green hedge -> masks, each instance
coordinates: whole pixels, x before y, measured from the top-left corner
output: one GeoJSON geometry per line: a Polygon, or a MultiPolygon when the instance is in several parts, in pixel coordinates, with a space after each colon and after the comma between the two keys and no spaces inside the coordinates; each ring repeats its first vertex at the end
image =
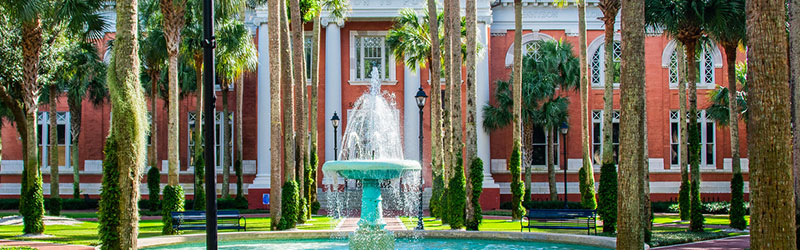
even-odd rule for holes
{"type": "Polygon", "coordinates": [[[482,221],[482,211],[480,203],[480,197],[483,189],[482,184],[484,178],[483,173],[483,162],[480,158],[476,157],[471,161],[469,179],[471,183],[471,193],[472,198],[471,200],[473,211],[472,220],[467,221],[465,225],[467,229],[473,231],[477,231],[482,221]]]}
{"type": "MultiPolygon", "coordinates": [[[[429,204],[429,209],[431,217],[439,218],[443,217],[441,211],[440,213],[441,202],[440,202],[443,195],[444,185],[444,179],[440,170],[439,173],[441,174],[436,174],[436,171],[433,171],[433,180],[432,193],[429,204]]],[[[441,170],[441,166],[436,163],[431,164],[441,170]]]]}
{"type": "Polygon", "coordinates": [[[603,221],[603,232],[611,233],[615,232],[615,230],[617,219],[617,172],[615,164],[613,162],[609,163],[602,163],[598,197],[600,198],[598,203],[597,212],[600,217],[603,221]]]}
{"type": "Polygon", "coordinates": [[[170,186],[172,185],[168,185],[164,187],[163,194],[164,198],[162,202],[162,222],[163,224],[162,233],[166,235],[171,235],[178,234],[178,232],[172,228],[172,223],[171,212],[184,211],[184,191],[180,185],[170,186]]]}
{"type": "Polygon", "coordinates": [[[512,179],[511,181],[512,203],[512,220],[520,220],[526,212],[522,204],[522,198],[524,191],[524,185],[521,180],[520,171],[521,161],[520,142],[515,140],[509,164],[512,179]]]}
{"type": "Polygon", "coordinates": [[[45,207],[49,212],[50,215],[55,216],[60,216],[60,213],[62,209],[62,199],[60,198],[48,198],[45,207]]]}
{"type": "Polygon", "coordinates": [[[682,221],[687,221],[691,218],[690,185],[690,181],[687,177],[684,181],[682,177],[679,193],[679,210],[675,211],[678,212],[682,221]]]}
{"type": "Polygon", "coordinates": [[[281,205],[282,213],[281,220],[278,224],[278,229],[283,230],[290,229],[295,227],[297,218],[298,210],[298,183],[292,180],[288,180],[290,181],[285,182],[282,188],[282,201],[281,205]]]}
{"type": "Polygon", "coordinates": [[[149,197],[148,204],[152,212],[158,210],[159,199],[160,193],[160,172],[158,168],[154,167],[150,167],[147,173],[147,186],[149,193],[149,197]]]}
{"type": "Polygon", "coordinates": [[[105,159],[102,164],[103,168],[101,195],[101,200],[99,204],[98,219],[99,224],[98,228],[100,243],[104,246],[104,249],[111,249],[111,246],[119,246],[120,242],[119,228],[121,224],[119,219],[122,213],[119,203],[121,197],[119,185],[119,167],[117,163],[116,150],[118,146],[113,135],[107,138],[104,150],[105,159]]]}
{"type": "Polygon", "coordinates": [[[460,229],[464,226],[465,220],[466,194],[465,186],[466,182],[464,175],[462,154],[458,151],[456,160],[456,164],[453,169],[454,170],[453,175],[449,182],[448,207],[447,206],[449,212],[448,221],[451,229],[460,229]]]}
{"type": "Polygon", "coordinates": [[[583,165],[579,172],[579,186],[581,198],[581,203],[585,209],[597,209],[597,203],[595,195],[595,190],[594,188],[595,184],[593,172],[591,163],[583,165]]]}
{"type": "Polygon", "coordinates": [[[737,229],[744,230],[747,226],[747,222],[744,217],[746,213],[743,195],[743,178],[741,173],[734,174],[732,179],[731,184],[732,195],[730,208],[730,219],[731,221],[730,226],[737,229]]]}

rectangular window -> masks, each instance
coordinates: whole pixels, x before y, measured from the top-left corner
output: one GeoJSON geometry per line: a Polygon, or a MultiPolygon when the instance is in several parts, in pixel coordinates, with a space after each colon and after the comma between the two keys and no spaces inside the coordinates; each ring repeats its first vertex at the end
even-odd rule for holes
{"type": "Polygon", "coordinates": [[[377,76],[382,82],[382,84],[396,84],[395,77],[395,63],[391,52],[386,43],[387,31],[350,31],[350,84],[355,85],[368,85],[372,77],[373,70],[377,71],[377,76]]]}
{"type": "MultiPolygon", "coordinates": [[[[700,133],[700,164],[702,167],[715,168],[715,123],[703,109],[698,112],[698,121],[696,125],[700,133]]],[[[672,110],[674,111],[670,111],[670,128],[671,158],[670,162],[672,167],[679,168],[680,162],[680,127],[678,126],[679,122],[679,111],[672,110]]]]}
{"type": "MultiPolygon", "coordinates": [[[[602,163],[602,155],[603,145],[602,134],[604,129],[603,122],[604,113],[603,110],[597,110],[592,112],[592,148],[593,152],[592,157],[593,164],[598,165],[602,163]]],[[[619,125],[620,111],[614,110],[612,114],[612,138],[613,156],[615,164],[618,164],[619,156],[619,143],[620,129],[619,125]]]]}
{"type": "MultiPolygon", "coordinates": [[[[217,167],[221,167],[222,159],[221,160],[222,152],[221,153],[222,145],[222,140],[225,139],[229,142],[229,148],[231,163],[233,158],[233,143],[231,138],[226,138],[224,133],[222,133],[223,129],[226,129],[230,131],[231,137],[233,136],[233,113],[229,111],[229,121],[227,125],[222,124],[222,112],[217,110],[215,117],[214,136],[215,140],[213,149],[215,152],[215,162],[217,167]]],[[[194,112],[189,112],[188,117],[188,156],[189,166],[194,166],[194,137],[196,129],[196,116],[194,112]]],[[[207,146],[205,150],[209,150],[207,146]]],[[[201,125],[204,122],[200,122],[201,125]]]]}
{"type": "MultiPolygon", "coordinates": [[[[529,130],[526,130],[525,139],[524,137],[525,143],[528,147],[527,152],[522,152],[525,154],[524,159],[533,166],[547,166],[547,136],[550,136],[544,128],[540,126],[535,126],[529,130]]],[[[556,131],[553,141],[554,158],[552,163],[558,166],[560,154],[559,139],[559,135],[556,131]]]]}
{"type": "Polygon", "coordinates": [[[306,72],[305,71],[306,80],[310,82],[312,77],[312,69],[311,67],[313,58],[312,57],[312,47],[313,43],[312,38],[311,36],[305,36],[304,43],[305,64],[305,68],[306,72]]]}
{"type": "Polygon", "coordinates": [[[58,154],[58,166],[69,166],[70,131],[69,130],[70,125],[69,116],[69,112],[57,112],[55,128],[50,128],[49,112],[39,112],[37,120],[37,139],[39,147],[39,151],[41,156],[41,166],[49,166],[49,154],[54,153],[58,154]],[[50,129],[55,129],[57,134],[56,140],[57,142],[57,152],[50,152],[50,129]]]}

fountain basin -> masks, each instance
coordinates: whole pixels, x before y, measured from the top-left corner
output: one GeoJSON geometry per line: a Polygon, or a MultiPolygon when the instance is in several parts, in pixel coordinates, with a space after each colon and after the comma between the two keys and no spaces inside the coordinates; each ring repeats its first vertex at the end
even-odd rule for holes
{"type": "Polygon", "coordinates": [[[369,179],[378,180],[398,178],[406,171],[418,171],[422,169],[418,161],[410,160],[346,160],[342,161],[328,161],[322,166],[323,172],[330,171],[336,172],[344,178],[363,180],[369,179]]]}

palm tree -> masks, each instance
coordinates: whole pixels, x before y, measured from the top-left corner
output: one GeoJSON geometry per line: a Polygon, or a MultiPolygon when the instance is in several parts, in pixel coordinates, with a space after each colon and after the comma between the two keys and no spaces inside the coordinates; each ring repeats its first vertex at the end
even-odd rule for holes
{"type": "MultiPolygon", "coordinates": [[[[613,59],[614,39],[616,19],[620,6],[620,0],[601,0],[599,3],[599,8],[603,13],[602,20],[604,24],[604,54],[605,70],[603,122],[604,128],[612,128],[613,103],[613,89],[615,69],[613,59]]],[[[616,183],[616,180],[603,180],[605,175],[616,179],[616,168],[614,158],[611,129],[606,129],[602,131],[602,150],[601,183],[616,183]]],[[[616,197],[609,197],[609,200],[601,199],[598,203],[598,212],[602,214],[607,211],[613,214],[601,215],[604,219],[604,232],[613,232],[615,227],[613,222],[607,219],[616,218],[616,197]]],[[[602,184],[599,193],[600,198],[612,195],[616,196],[616,186],[607,186],[602,184]]]]}
{"type": "MultiPolygon", "coordinates": [[[[305,142],[307,134],[306,120],[308,119],[306,105],[307,101],[306,88],[304,43],[303,18],[301,14],[300,4],[300,0],[290,0],[290,14],[292,54],[291,61],[293,65],[293,81],[296,87],[293,89],[294,95],[295,131],[295,163],[294,172],[295,176],[294,180],[297,182],[300,194],[304,193],[304,174],[307,155],[306,143],[305,142]]],[[[305,216],[303,210],[306,206],[302,199],[298,199],[299,214],[298,219],[301,224],[304,223],[305,216]]]]}
{"type": "Polygon", "coordinates": [[[620,174],[619,189],[622,195],[618,195],[618,222],[617,249],[642,249],[644,245],[642,211],[642,186],[640,182],[641,172],[645,171],[643,162],[645,138],[644,133],[645,122],[641,115],[644,110],[644,90],[645,85],[644,54],[645,22],[644,18],[645,4],[643,0],[623,0],[621,11],[622,28],[622,40],[627,42],[622,44],[621,65],[621,78],[620,87],[621,91],[620,144],[620,155],[627,156],[620,158],[619,170],[620,174]]]}
{"type": "MultiPolygon", "coordinates": [[[[793,0],[789,2],[788,16],[789,50],[790,80],[792,92],[792,111],[793,117],[792,121],[793,149],[793,163],[794,186],[795,190],[800,190],[800,116],[797,115],[800,110],[800,89],[797,87],[800,82],[800,70],[797,66],[800,61],[800,7],[800,1],[793,0]]],[[[800,218],[800,192],[795,192],[795,204],[796,208],[795,212],[796,218],[800,218]]],[[[797,238],[800,239],[800,230],[797,230],[797,238]]],[[[800,228],[800,222],[796,222],[797,228],[800,228]]],[[[798,240],[798,245],[800,245],[800,240],[798,240]]]]}
{"type": "MultiPolygon", "coordinates": [[[[686,79],[689,84],[689,117],[688,136],[688,159],[691,166],[691,211],[702,211],[699,187],[700,181],[699,161],[700,157],[700,130],[693,124],[697,124],[697,98],[696,91],[698,67],[695,60],[698,41],[702,37],[706,20],[706,14],[711,11],[709,1],[701,0],[678,1],[662,0],[646,1],[646,23],[651,27],[662,29],[668,34],[676,38],[684,47],[685,60],[687,71],[686,79]]],[[[694,231],[703,231],[703,213],[697,213],[691,213],[691,224],[690,228],[694,231]]]]}
{"type": "MultiPolygon", "coordinates": [[[[168,57],[167,53],[162,49],[166,47],[166,42],[163,32],[160,27],[151,24],[147,26],[147,33],[141,38],[140,47],[140,53],[143,64],[143,70],[147,77],[149,83],[150,111],[150,122],[151,124],[149,133],[150,135],[150,167],[158,168],[158,120],[157,101],[160,94],[160,89],[159,85],[161,78],[161,74],[164,69],[168,57]]],[[[154,195],[158,198],[158,194],[148,194],[152,197],[154,195]]],[[[146,17],[151,15],[142,15],[146,17]]],[[[156,3],[156,1],[151,2],[156,3]]]]}
{"type": "MultiPolygon", "coordinates": [[[[282,88],[281,90],[283,103],[284,139],[284,171],[285,181],[283,185],[287,188],[296,186],[294,181],[296,177],[295,166],[296,162],[295,133],[295,113],[293,109],[296,101],[293,95],[295,87],[303,87],[295,85],[293,73],[292,57],[291,42],[289,36],[289,28],[286,1],[280,1],[279,14],[280,18],[286,21],[280,23],[281,26],[278,31],[281,37],[281,51],[280,55],[281,61],[281,76],[282,88]]],[[[282,229],[293,228],[296,220],[296,210],[287,209],[282,211],[283,213],[280,224],[282,229]]],[[[290,199],[296,195],[287,193],[282,202],[291,207],[296,207],[296,200],[290,199]]]]}
{"type": "MultiPolygon", "coordinates": [[[[187,0],[160,0],[163,30],[168,58],[168,104],[168,158],[168,181],[167,185],[180,189],[178,177],[179,165],[179,99],[178,67],[179,45],[181,41],[181,34],[185,21],[184,17],[186,9],[187,0]]],[[[165,196],[165,200],[170,199],[165,196]]]]}
{"type": "Polygon", "coordinates": [[[789,76],[785,19],[785,2],[777,0],[767,1],[747,1],[746,6],[747,19],[748,65],[748,107],[752,115],[748,121],[748,150],[750,161],[750,174],[752,211],[753,217],[751,229],[751,249],[796,249],[795,220],[795,205],[793,201],[793,187],[790,126],[786,119],[790,116],[789,89],[787,84],[789,76]]]}
{"type": "Polygon", "coordinates": [[[137,203],[139,196],[140,166],[145,165],[145,139],[147,128],[145,103],[139,80],[139,62],[137,34],[138,25],[137,16],[138,8],[135,1],[119,0],[116,4],[116,37],[113,56],[109,65],[108,78],[113,113],[112,126],[105,147],[106,158],[103,163],[103,184],[99,214],[101,242],[104,247],[118,249],[137,249],[138,213],[137,203]]]}
{"type": "MultiPolygon", "coordinates": [[[[430,95],[431,101],[430,117],[431,117],[431,168],[433,184],[438,179],[442,177],[444,171],[442,167],[444,153],[441,147],[442,141],[442,125],[441,121],[442,113],[441,80],[442,67],[441,60],[442,56],[441,52],[440,19],[438,14],[435,0],[427,0],[428,20],[436,19],[435,22],[428,22],[428,38],[431,42],[430,56],[428,60],[430,67],[429,79],[431,87],[430,95]]],[[[429,205],[429,209],[432,216],[441,218],[441,213],[438,213],[436,208],[441,206],[441,199],[440,195],[432,195],[429,205]]],[[[444,185],[432,185],[432,194],[443,194],[442,190],[438,190],[444,185]]]]}
{"type": "MultiPolygon", "coordinates": [[[[466,45],[467,54],[466,61],[466,73],[467,102],[466,135],[465,142],[466,148],[465,159],[467,159],[466,176],[471,176],[472,167],[471,169],[472,162],[478,158],[477,151],[477,138],[476,123],[477,117],[476,98],[477,92],[476,88],[477,34],[477,9],[475,0],[466,0],[466,7],[466,45]]],[[[474,221],[475,213],[474,200],[480,197],[473,197],[473,192],[472,181],[466,181],[466,191],[467,195],[466,202],[466,222],[474,221]]],[[[478,230],[476,225],[474,229],[478,230]]]]}
{"type": "MultiPolygon", "coordinates": [[[[715,4],[712,9],[716,11],[707,23],[706,32],[723,47],[726,53],[729,96],[730,100],[737,100],[738,95],[736,83],[737,79],[736,74],[736,59],[737,49],[740,43],[746,38],[745,15],[745,0],[728,0],[726,1],[711,1],[715,4]]],[[[731,152],[733,176],[731,185],[732,189],[732,195],[737,195],[731,199],[731,206],[738,209],[731,209],[731,225],[736,228],[741,229],[745,229],[747,224],[744,218],[745,213],[734,214],[732,213],[744,212],[743,182],[741,169],[739,147],[740,149],[739,138],[738,119],[739,109],[735,102],[729,102],[729,116],[734,119],[728,119],[731,138],[731,152]]]]}
{"type": "Polygon", "coordinates": [[[592,209],[596,208],[596,204],[594,186],[594,175],[593,166],[591,160],[591,150],[589,138],[588,111],[588,90],[589,86],[588,79],[588,73],[586,39],[586,25],[585,12],[586,0],[580,0],[576,2],[578,9],[578,15],[579,47],[580,51],[579,56],[581,77],[580,82],[581,110],[581,126],[582,164],[579,175],[580,179],[580,184],[581,202],[583,206],[588,209],[592,209]]]}
{"type": "MultiPolygon", "coordinates": [[[[245,71],[254,70],[258,64],[257,51],[251,39],[252,35],[242,22],[234,19],[229,19],[218,26],[218,40],[219,49],[217,52],[216,71],[220,79],[220,85],[222,90],[223,116],[223,124],[228,124],[228,92],[232,84],[241,79],[245,71]]],[[[225,148],[223,155],[223,197],[229,197],[228,175],[230,174],[230,158],[229,146],[230,130],[226,128],[226,140],[223,147],[225,148]]],[[[242,191],[239,184],[237,187],[237,197],[242,197],[242,191]]],[[[244,86],[235,86],[240,88],[244,86]]]]}
{"type": "MultiPolygon", "coordinates": [[[[270,32],[268,33],[269,41],[269,70],[271,79],[270,84],[270,97],[271,102],[270,106],[271,134],[270,142],[271,150],[271,173],[270,196],[270,213],[271,221],[270,230],[277,230],[281,217],[281,192],[282,181],[281,168],[281,150],[282,146],[281,121],[281,92],[282,66],[280,52],[282,52],[282,45],[281,36],[279,31],[283,24],[279,8],[281,0],[268,0],[268,28],[270,32]]],[[[291,119],[287,121],[291,124],[291,119]]]]}
{"type": "MultiPolygon", "coordinates": [[[[512,88],[512,96],[513,100],[512,111],[512,132],[513,150],[521,150],[521,144],[522,116],[521,110],[522,100],[522,43],[522,0],[514,0],[515,25],[514,48],[514,60],[512,73],[511,77],[513,81],[512,88]]],[[[512,220],[519,220],[522,216],[522,211],[520,201],[520,197],[514,197],[512,204],[513,211],[512,216],[512,220]]],[[[512,175],[512,183],[519,182],[520,176],[512,175]]],[[[516,162],[510,162],[509,165],[521,165],[516,162]]]]}
{"type": "Polygon", "coordinates": [[[20,91],[19,98],[13,98],[6,86],[0,87],[0,97],[14,115],[17,128],[23,144],[23,160],[24,164],[20,206],[24,221],[23,232],[37,234],[42,233],[44,229],[42,221],[43,212],[42,185],[41,173],[39,169],[36,124],[39,94],[43,84],[37,81],[40,62],[40,52],[46,50],[56,42],[59,34],[64,33],[81,34],[85,37],[93,37],[97,38],[105,23],[102,18],[97,12],[102,6],[102,1],[98,0],[66,1],[46,1],[42,0],[24,1],[4,0],[0,2],[9,18],[9,22],[21,30],[22,37],[20,45],[22,54],[23,66],[22,80],[16,86],[20,91]],[[47,40],[42,34],[48,34],[47,40]]]}

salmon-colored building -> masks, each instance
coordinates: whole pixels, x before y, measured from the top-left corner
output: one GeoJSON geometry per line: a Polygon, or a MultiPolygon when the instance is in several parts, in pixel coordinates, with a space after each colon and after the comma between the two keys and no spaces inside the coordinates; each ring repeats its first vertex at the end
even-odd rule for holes
{"type": "MultiPolygon", "coordinates": [[[[421,85],[430,94],[431,86],[427,69],[413,71],[392,55],[385,42],[386,35],[401,8],[411,8],[427,15],[425,0],[352,0],[347,21],[329,18],[323,12],[319,61],[320,67],[319,114],[316,118],[319,144],[317,151],[322,162],[334,159],[334,135],[340,143],[342,131],[347,129],[348,115],[355,101],[368,88],[370,68],[378,67],[383,89],[395,96],[398,120],[401,126],[405,159],[419,159],[419,111],[413,97],[421,85]],[[335,111],[341,118],[341,124],[335,134],[330,119],[335,111]]],[[[510,183],[511,177],[506,164],[511,152],[510,127],[491,132],[484,131],[482,106],[494,104],[495,81],[509,79],[513,57],[514,21],[512,0],[478,0],[478,43],[484,48],[477,63],[478,155],[485,162],[482,202],[483,210],[498,209],[501,203],[511,201],[510,183]]],[[[655,201],[676,200],[680,182],[680,167],[678,163],[678,74],[675,53],[676,41],[656,31],[647,35],[645,43],[648,154],[651,198],[655,201]]],[[[245,192],[251,208],[266,208],[264,196],[270,192],[270,82],[266,6],[248,10],[245,19],[259,51],[259,69],[244,75],[243,120],[243,165],[245,192]]],[[[38,131],[45,196],[49,195],[49,186],[48,143],[49,129],[58,129],[59,139],[60,193],[72,194],[72,167],[79,168],[81,193],[94,197],[99,196],[104,144],[111,116],[109,103],[95,106],[84,100],[78,161],[70,159],[70,114],[65,96],[61,96],[56,104],[58,112],[56,128],[48,127],[48,105],[40,106],[38,131]]],[[[726,125],[714,122],[701,111],[699,118],[701,133],[701,193],[705,200],[730,200],[731,161],[730,133],[726,125]]],[[[536,40],[562,40],[572,44],[578,56],[578,14],[576,5],[556,6],[549,0],[523,0],[523,53],[536,53],[536,40]]],[[[589,0],[586,15],[589,76],[590,88],[588,96],[590,133],[594,161],[595,179],[599,182],[599,159],[601,144],[603,97],[603,23],[597,18],[602,16],[595,0],[589,0]]],[[[564,137],[556,132],[558,193],[563,196],[563,165],[567,167],[567,192],[569,201],[579,201],[577,172],[582,164],[580,97],[576,91],[561,93],[569,98],[569,131],[564,137]]],[[[0,197],[19,197],[23,164],[20,140],[13,123],[5,122],[2,132],[3,149],[0,170],[0,197]]],[[[196,96],[190,94],[180,99],[180,182],[190,200],[193,196],[192,133],[195,124],[196,96]]],[[[707,95],[717,85],[727,86],[726,58],[720,46],[710,46],[699,55],[698,106],[701,110],[709,106],[707,95]]],[[[530,152],[523,157],[533,170],[531,192],[534,199],[547,199],[549,193],[545,163],[545,132],[535,132],[532,140],[523,142],[530,152]]],[[[158,168],[162,169],[162,183],[166,183],[167,151],[167,113],[165,100],[157,102],[158,168]]],[[[431,185],[430,150],[430,105],[426,105],[423,118],[424,154],[423,169],[426,207],[431,185]]],[[[225,139],[222,131],[233,128],[232,124],[223,124],[218,112],[216,130],[218,141],[213,144],[217,154],[217,187],[221,189],[220,144],[225,139]]],[[[745,194],[749,193],[745,126],[742,122],[740,135],[745,194]]],[[[614,144],[617,149],[619,93],[614,89],[614,144]]],[[[317,178],[318,189],[325,193],[334,182],[319,170],[317,178]]],[[[113,24],[104,39],[98,42],[100,53],[108,59],[108,52],[103,44],[114,37],[113,24]]],[[[111,8],[102,13],[113,23],[115,15],[111,8]]],[[[235,176],[231,174],[231,193],[235,193],[235,176]]],[[[619,48],[615,46],[615,60],[618,60],[619,48]]],[[[216,105],[220,112],[222,104],[218,97],[216,105]]],[[[144,184],[141,191],[145,195],[149,194],[144,184]]],[[[309,31],[314,27],[308,23],[304,28],[309,31]]],[[[737,52],[739,58],[744,58],[744,52],[737,52]]],[[[461,109],[466,118],[466,108],[461,109]]]]}

